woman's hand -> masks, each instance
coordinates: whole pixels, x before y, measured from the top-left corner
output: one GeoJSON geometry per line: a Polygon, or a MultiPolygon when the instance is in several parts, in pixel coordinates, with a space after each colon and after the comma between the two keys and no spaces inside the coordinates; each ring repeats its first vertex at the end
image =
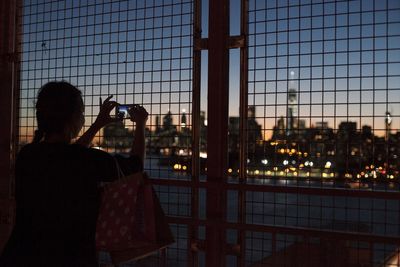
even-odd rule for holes
{"type": "Polygon", "coordinates": [[[144,107],[139,105],[132,105],[128,111],[129,114],[132,122],[135,122],[136,125],[134,135],[134,141],[133,146],[131,152],[132,155],[136,155],[142,160],[142,164],[144,162],[146,149],[145,140],[145,127],[148,117],[148,113],[144,107]]]}
{"type": "Polygon", "coordinates": [[[100,99],[100,111],[94,123],[95,126],[99,129],[100,129],[110,123],[111,123],[123,120],[122,119],[117,117],[112,117],[111,118],[110,113],[118,104],[118,103],[114,101],[110,101],[110,99],[114,96],[112,95],[111,95],[106,98],[104,102],[102,102],[101,96],[100,99]]]}
{"type": "Polygon", "coordinates": [[[116,101],[111,101],[109,100],[113,97],[112,96],[111,94],[103,103],[101,97],[100,100],[100,111],[95,121],[90,127],[75,143],[78,144],[88,147],[91,145],[93,139],[99,130],[103,127],[110,123],[118,121],[122,121],[121,120],[120,118],[114,118],[110,116],[110,111],[111,113],[112,109],[118,105],[116,101]]]}
{"type": "Polygon", "coordinates": [[[129,116],[130,114],[131,121],[135,122],[138,125],[144,126],[146,124],[148,117],[149,114],[148,113],[144,107],[139,105],[134,105],[128,110],[129,116]]]}

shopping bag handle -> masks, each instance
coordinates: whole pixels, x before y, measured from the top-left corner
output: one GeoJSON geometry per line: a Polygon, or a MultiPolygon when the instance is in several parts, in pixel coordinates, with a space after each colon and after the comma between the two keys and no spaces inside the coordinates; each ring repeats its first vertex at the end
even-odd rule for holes
{"type": "Polygon", "coordinates": [[[117,179],[119,180],[123,178],[124,176],[125,178],[125,176],[116,157],[113,157],[116,167],[117,171],[117,179]]]}
{"type": "Polygon", "coordinates": [[[151,180],[148,175],[144,170],[142,173],[142,178],[140,180],[139,184],[143,184],[148,185],[146,184],[151,184],[151,180]]]}

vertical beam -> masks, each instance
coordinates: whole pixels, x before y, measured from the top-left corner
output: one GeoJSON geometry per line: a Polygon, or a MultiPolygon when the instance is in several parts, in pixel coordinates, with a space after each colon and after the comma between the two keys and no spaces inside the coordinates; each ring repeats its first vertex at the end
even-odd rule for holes
{"type": "MultiPolygon", "coordinates": [[[[240,10],[241,18],[241,22],[240,27],[241,35],[244,39],[244,44],[240,49],[240,104],[239,108],[240,122],[239,129],[240,127],[240,150],[239,161],[240,165],[239,180],[240,184],[245,184],[247,176],[247,141],[248,105],[248,0],[241,0],[241,6],[240,10]]],[[[246,223],[246,193],[243,189],[238,192],[238,198],[239,216],[238,221],[241,223],[246,223]]],[[[245,258],[246,232],[243,230],[239,230],[238,242],[240,246],[240,254],[238,258],[238,266],[240,267],[245,266],[245,258]]]]}
{"type": "Polygon", "coordinates": [[[228,0],[209,0],[209,26],[208,59],[208,108],[207,159],[207,183],[211,185],[207,192],[207,221],[212,222],[206,229],[206,266],[225,266],[225,252],[226,236],[225,229],[221,227],[221,222],[225,221],[226,217],[226,192],[220,185],[226,183],[228,162],[228,124],[229,86],[229,52],[228,48],[229,26],[229,4],[228,0]]]}
{"type": "Polygon", "coordinates": [[[0,93],[0,183],[0,252],[8,238],[13,222],[13,207],[11,199],[13,194],[12,186],[13,182],[12,173],[15,152],[14,149],[14,142],[16,119],[17,88],[19,87],[18,79],[19,71],[19,55],[18,51],[19,45],[17,38],[19,30],[19,0],[8,0],[4,1],[0,1],[0,82],[1,86],[0,93]]]}
{"type": "MultiPolygon", "coordinates": [[[[198,215],[199,199],[198,201],[199,193],[199,189],[197,185],[199,181],[200,171],[200,108],[201,102],[200,104],[201,72],[201,49],[196,49],[195,44],[201,41],[201,0],[194,0],[193,13],[194,18],[193,29],[193,39],[192,43],[193,47],[193,70],[192,74],[193,76],[192,81],[193,85],[192,96],[192,163],[191,173],[192,177],[191,208],[191,216],[196,222],[199,218],[198,215]]],[[[198,266],[198,255],[196,250],[192,249],[192,245],[198,240],[198,225],[191,225],[189,229],[188,248],[189,255],[188,266],[198,266]]]]}

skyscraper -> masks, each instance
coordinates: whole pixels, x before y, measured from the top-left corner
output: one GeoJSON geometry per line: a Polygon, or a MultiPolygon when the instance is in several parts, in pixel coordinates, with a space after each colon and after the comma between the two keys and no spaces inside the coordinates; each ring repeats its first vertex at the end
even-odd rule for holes
{"type": "Polygon", "coordinates": [[[294,71],[291,71],[289,80],[288,85],[288,94],[287,115],[287,122],[286,127],[287,125],[287,132],[286,130],[287,135],[291,135],[297,127],[297,114],[298,116],[297,107],[297,92],[294,81],[294,71]]]}
{"type": "Polygon", "coordinates": [[[388,141],[389,139],[390,134],[391,130],[392,117],[390,112],[387,111],[385,114],[385,140],[388,141]]]}
{"type": "Polygon", "coordinates": [[[184,128],[187,126],[186,110],[184,109],[182,110],[181,123],[181,127],[184,128]]]}
{"type": "Polygon", "coordinates": [[[253,119],[253,121],[256,117],[256,107],[254,105],[250,105],[249,107],[248,105],[248,119],[253,119]]]}

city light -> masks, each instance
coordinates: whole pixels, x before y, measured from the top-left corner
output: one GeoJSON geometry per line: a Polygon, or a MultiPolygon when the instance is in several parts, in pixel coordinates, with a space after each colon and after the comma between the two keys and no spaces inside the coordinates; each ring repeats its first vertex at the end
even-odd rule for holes
{"type": "Polygon", "coordinates": [[[268,160],[267,159],[263,159],[261,162],[263,163],[261,164],[267,165],[268,164],[268,160]]]}
{"type": "Polygon", "coordinates": [[[315,164],[311,161],[307,161],[303,164],[306,166],[310,166],[311,167],[315,164]]]}
{"type": "Polygon", "coordinates": [[[333,164],[329,161],[327,161],[325,165],[325,168],[330,168],[332,165],[333,164]]]}
{"type": "Polygon", "coordinates": [[[174,164],[173,168],[175,169],[173,170],[180,170],[182,168],[181,164],[174,164]]]}
{"type": "Polygon", "coordinates": [[[199,154],[200,158],[207,159],[207,153],[205,152],[200,152],[199,154]]]}

